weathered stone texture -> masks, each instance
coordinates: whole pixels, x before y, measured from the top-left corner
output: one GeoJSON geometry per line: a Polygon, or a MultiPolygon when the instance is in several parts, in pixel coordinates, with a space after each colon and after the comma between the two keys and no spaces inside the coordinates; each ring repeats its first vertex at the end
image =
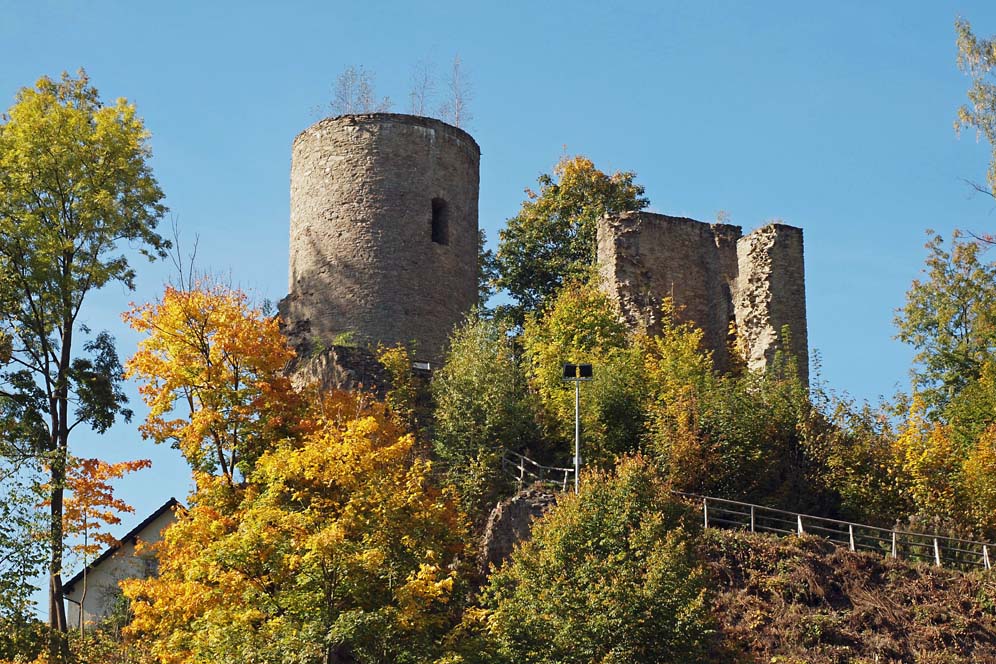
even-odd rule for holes
{"type": "Polygon", "coordinates": [[[730,366],[727,345],[730,323],[733,319],[732,287],[736,277],[736,242],[741,234],[740,227],[721,224],[711,225],[689,219],[642,212],[631,212],[603,219],[598,226],[598,261],[603,285],[611,297],[617,301],[628,323],[652,333],[659,331],[659,313],[662,300],[670,296],[686,318],[703,330],[705,346],[713,351],[717,368],[724,371],[730,366]]]}
{"type": "Polygon", "coordinates": [[[414,345],[414,360],[439,363],[451,330],[473,305],[477,294],[479,147],[468,133],[434,119],[394,114],[367,114],[326,118],[297,136],[292,150],[289,295],[280,303],[280,313],[291,330],[307,329],[315,345],[330,346],[344,333],[360,345],[414,345]]]}
{"type": "Polygon", "coordinates": [[[299,389],[314,385],[322,392],[338,389],[369,392],[382,399],[390,386],[390,377],[371,351],[363,348],[336,346],[332,346],[324,349],[301,352],[291,361],[286,370],[294,386],[299,389]]]}
{"type": "Polygon", "coordinates": [[[705,348],[712,351],[717,370],[724,371],[730,367],[731,328],[735,330],[749,368],[762,368],[770,363],[780,343],[782,325],[791,328],[790,352],[797,357],[801,377],[808,381],[808,359],[802,229],[772,223],[742,238],[741,227],[722,224],[708,224],[690,219],[643,212],[632,212],[602,219],[598,227],[597,255],[603,289],[619,304],[623,316],[632,327],[658,332],[661,301],[670,296],[685,318],[703,330],[705,348]]]}
{"type": "Polygon", "coordinates": [[[777,350],[786,346],[781,334],[784,327],[789,328],[790,338],[786,349],[797,359],[800,376],[808,382],[808,338],[805,295],[803,237],[802,229],[780,224],[770,224],[756,230],[740,240],[737,247],[739,274],[735,303],[736,324],[743,343],[745,358],[750,369],[764,368],[772,361],[777,350]]]}
{"type": "Polygon", "coordinates": [[[532,522],[544,514],[556,501],[556,495],[537,486],[522,489],[514,496],[498,504],[489,516],[482,542],[478,562],[481,570],[486,574],[491,566],[498,567],[508,559],[517,543],[530,538],[532,522]]]}

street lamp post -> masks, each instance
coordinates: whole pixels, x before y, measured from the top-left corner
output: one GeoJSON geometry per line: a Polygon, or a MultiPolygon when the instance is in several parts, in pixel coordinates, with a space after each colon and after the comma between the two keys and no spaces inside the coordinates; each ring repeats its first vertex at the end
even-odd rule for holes
{"type": "Polygon", "coordinates": [[[575,481],[575,493],[579,493],[580,449],[580,382],[593,380],[592,364],[582,364],[564,363],[563,368],[563,374],[562,381],[567,382],[573,382],[575,386],[575,448],[574,459],[575,481]]]}

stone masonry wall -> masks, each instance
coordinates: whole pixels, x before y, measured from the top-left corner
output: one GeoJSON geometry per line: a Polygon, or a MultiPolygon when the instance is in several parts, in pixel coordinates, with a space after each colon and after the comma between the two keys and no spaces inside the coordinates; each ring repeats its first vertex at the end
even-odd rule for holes
{"type": "Polygon", "coordinates": [[[598,261],[603,286],[620,307],[625,318],[631,326],[645,329],[652,334],[658,331],[661,300],[670,296],[686,318],[703,330],[705,347],[712,350],[717,368],[722,371],[729,368],[728,336],[733,314],[732,286],[736,278],[737,242],[741,234],[740,227],[722,224],[710,225],[690,219],[643,212],[632,212],[601,220],[598,229],[598,261]]]}
{"type": "Polygon", "coordinates": [[[597,256],[603,289],[617,302],[629,326],[655,332],[660,328],[658,319],[661,301],[670,296],[686,318],[703,330],[705,347],[712,351],[717,370],[724,371],[730,368],[730,329],[734,328],[749,368],[760,369],[770,363],[780,343],[780,328],[787,325],[791,331],[791,353],[797,357],[801,377],[808,381],[808,358],[802,230],[781,224],[769,224],[743,237],[739,226],[704,223],[689,219],[635,211],[601,219],[598,228],[597,256]]]}
{"type": "Polygon", "coordinates": [[[754,369],[766,367],[774,358],[775,352],[785,344],[781,337],[783,328],[787,326],[791,334],[787,350],[797,359],[800,376],[808,383],[808,336],[806,310],[802,229],[780,224],[770,224],[754,231],[740,240],[737,246],[739,273],[734,309],[748,367],[754,369]]]}
{"type": "Polygon", "coordinates": [[[293,143],[291,171],[290,259],[289,294],[280,304],[280,314],[290,332],[306,330],[310,339],[291,339],[297,345],[326,347],[347,341],[360,346],[414,344],[413,358],[438,364],[451,331],[473,305],[477,294],[479,147],[470,134],[435,119],[395,114],[364,114],[324,119],[302,132],[293,143]]]}

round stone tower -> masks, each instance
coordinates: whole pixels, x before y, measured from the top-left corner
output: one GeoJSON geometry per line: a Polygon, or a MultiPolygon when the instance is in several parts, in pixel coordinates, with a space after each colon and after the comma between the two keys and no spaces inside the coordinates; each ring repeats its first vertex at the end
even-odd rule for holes
{"type": "Polygon", "coordinates": [[[477,301],[479,146],[467,132],[434,119],[398,114],[378,113],[342,116],[319,121],[298,135],[292,144],[289,295],[279,305],[286,329],[300,348],[305,342],[315,348],[350,343],[365,345],[402,343],[414,347],[413,359],[439,363],[451,330],[477,301]]]}

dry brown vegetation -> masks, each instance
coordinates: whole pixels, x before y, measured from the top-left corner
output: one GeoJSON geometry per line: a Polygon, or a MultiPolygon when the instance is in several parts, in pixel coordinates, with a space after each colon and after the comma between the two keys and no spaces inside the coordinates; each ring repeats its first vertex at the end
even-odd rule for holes
{"type": "Polygon", "coordinates": [[[814,536],[780,538],[727,531],[707,531],[701,540],[702,555],[715,581],[715,613],[725,647],[734,652],[715,653],[717,658],[744,662],[888,664],[895,663],[951,664],[996,662],[996,572],[967,574],[888,559],[872,554],[852,553],[814,536]]]}

